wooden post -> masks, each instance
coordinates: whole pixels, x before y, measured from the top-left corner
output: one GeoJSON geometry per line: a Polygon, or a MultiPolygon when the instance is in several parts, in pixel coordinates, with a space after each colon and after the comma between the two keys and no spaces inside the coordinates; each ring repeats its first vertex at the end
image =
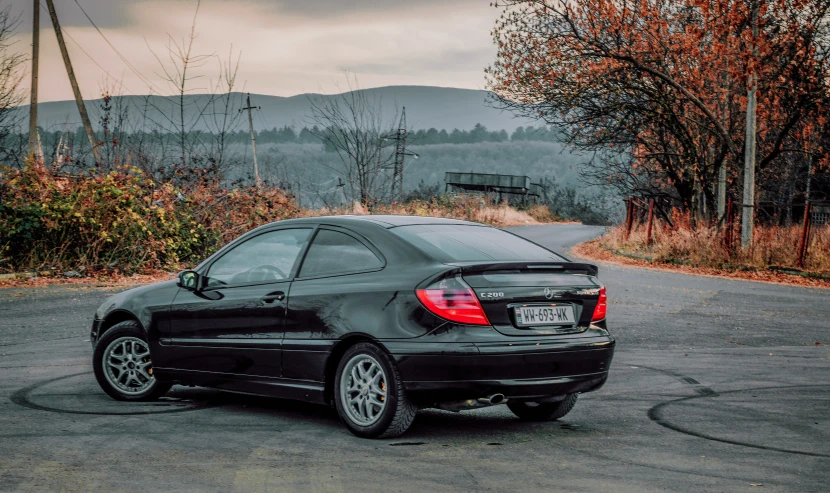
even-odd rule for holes
{"type": "Polygon", "coordinates": [[[240,109],[240,112],[247,110],[248,114],[249,125],[252,145],[252,150],[254,170],[255,183],[257,187],[261,187],[261,183],[258,166],[256,148],[255,133],[252,120],[252,109],[262,109],[259,107],[252,107],[250,99],[250,93],[247,94],[247,107],[240,109]]]}
{"type": "MultiPolygon", "coordinates": [[[[626,232],[628,230],[628,226],[629,220],[631,213],[630,209],[631,205],[630,202],[630,198],[624,198],[626,214],[625,213],[624,227],[626,228],[626,232]]],[[[627,233],[626,235],[626,240],[627,238],[627,233]]]]}
{"type": "Polygon", "coordinates": [[[37,120],[38,76],[39,39],[40,11],[40,0],[34,0],[33,36],[32,45],[31,83],[30,98],[30,114],[29,127],[28,150],[29,157],[38,158],[37,120]]]}
{"type": "Polygon", "coordinates": [[[802,269],[804,268],[804,263],[807,255],[809,244],[809,232],[811,220],[811,203],[806,201],[805,207],[801,240],[799,249],[798,262],[798,267],[802,269]]]}
{"type": "Polygon", "coordinates": [[[628,213],[627,215],[626,234],[625,238],[627,242],[629,239],[633,223],[635,208],[634,198],[629,197],[627,200],[627,209],[628,213]]]}
{"type": "Polygon", "coordinates": [[[652,242],[652,228],[654,212],[655,204],[655,198],[650,199],[648,220],[647,233],[647,245],[651,246],[652,242]]]}
{"type": "Polygon", "coordinates": [[[93,156],[97,165],[103,165],[96,137],[93,131],[77,81],[74,72],[64,40],[56,12],[54,7],[53,0],[46,0],[47,5],[65,66],[84,128],[87,134],[93,156]]]}

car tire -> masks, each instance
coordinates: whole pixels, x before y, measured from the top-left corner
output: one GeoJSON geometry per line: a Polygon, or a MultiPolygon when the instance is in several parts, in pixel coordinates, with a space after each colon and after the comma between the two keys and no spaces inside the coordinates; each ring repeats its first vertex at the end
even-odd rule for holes
{"type": "Polygon", "coordinates": [[[357,436],[365,438],[391,438],[402,434],[408,429],[414,420],[418,408],[407,399],[400,375],[393,362],[383,350],[371,343],[358,343],[348,349],[339,361],[334,383],[334,399],[336,408],[341,419],[348,429],[357,436]]]}
{"type": "Polygon", "coordinates": [[[526,421],[554,421],[563,417],[571,411],[575,405],[579,394],[569,394],[563,401],[553,402],[544,402],[520,401],[507,403],[508,408],[519,418],[526,421]]]}
{"type": "Polygon", "coordinates": [[[115,325],[104,333],[96,343],[93,355],[93,368],[96,379],[103,390],[113,399],[123,401],[150,401],[158,399],[170,389],[172,384],[159,381],[152,374],[152,363],[146,338],[140,325],[135,321],[125,321],[115,325]]]}

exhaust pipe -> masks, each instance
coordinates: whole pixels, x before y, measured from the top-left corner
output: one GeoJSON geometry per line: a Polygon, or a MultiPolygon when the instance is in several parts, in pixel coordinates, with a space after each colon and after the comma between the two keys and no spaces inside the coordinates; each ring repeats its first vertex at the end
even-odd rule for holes
{"type": "Polygon", "coordinates": [[[503,394],[497,393],[498,394],[493,394],[490,396],[486,398],[492,406],[493,405],[497,405],[506,402],[506,398],[503,394]]]}
{"type": "Polygon", "coordinates": [[[500,404],[505,403],[507,400],[503,394],[497,393],[489,396],[476,399],[471,399],[438,403],[436,407],[440,409],[456,412],[464,410],[468,410],[488,407],[500,404]]]}

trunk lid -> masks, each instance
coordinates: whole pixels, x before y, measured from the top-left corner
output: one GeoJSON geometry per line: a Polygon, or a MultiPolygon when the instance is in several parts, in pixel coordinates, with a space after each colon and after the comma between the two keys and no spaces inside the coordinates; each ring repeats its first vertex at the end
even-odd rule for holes
{"type": "Polygon", "coordinates": [[[519,336],[532,336],[575,333],[587,330],[599,298],[602,285],[596,277],[597,267],[590,264],[570,262],[501,262],[497,263],[461,263],[453,264],[461,269],[462,277],[475,293],[490,322],[501,334],[519,336]]]}

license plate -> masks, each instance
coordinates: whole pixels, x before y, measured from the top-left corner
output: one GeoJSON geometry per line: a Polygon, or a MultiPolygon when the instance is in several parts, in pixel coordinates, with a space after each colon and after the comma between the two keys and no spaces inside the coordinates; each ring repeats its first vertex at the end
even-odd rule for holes
{"type": "Polygon", "coordinates": [[[528,326],[551,325],[560,325],[575,324],[576,322],[573,305],[546,305],[544,306],[524,306],[515,308],[515,314],[517,325],[524,327],[528,326]]]}

